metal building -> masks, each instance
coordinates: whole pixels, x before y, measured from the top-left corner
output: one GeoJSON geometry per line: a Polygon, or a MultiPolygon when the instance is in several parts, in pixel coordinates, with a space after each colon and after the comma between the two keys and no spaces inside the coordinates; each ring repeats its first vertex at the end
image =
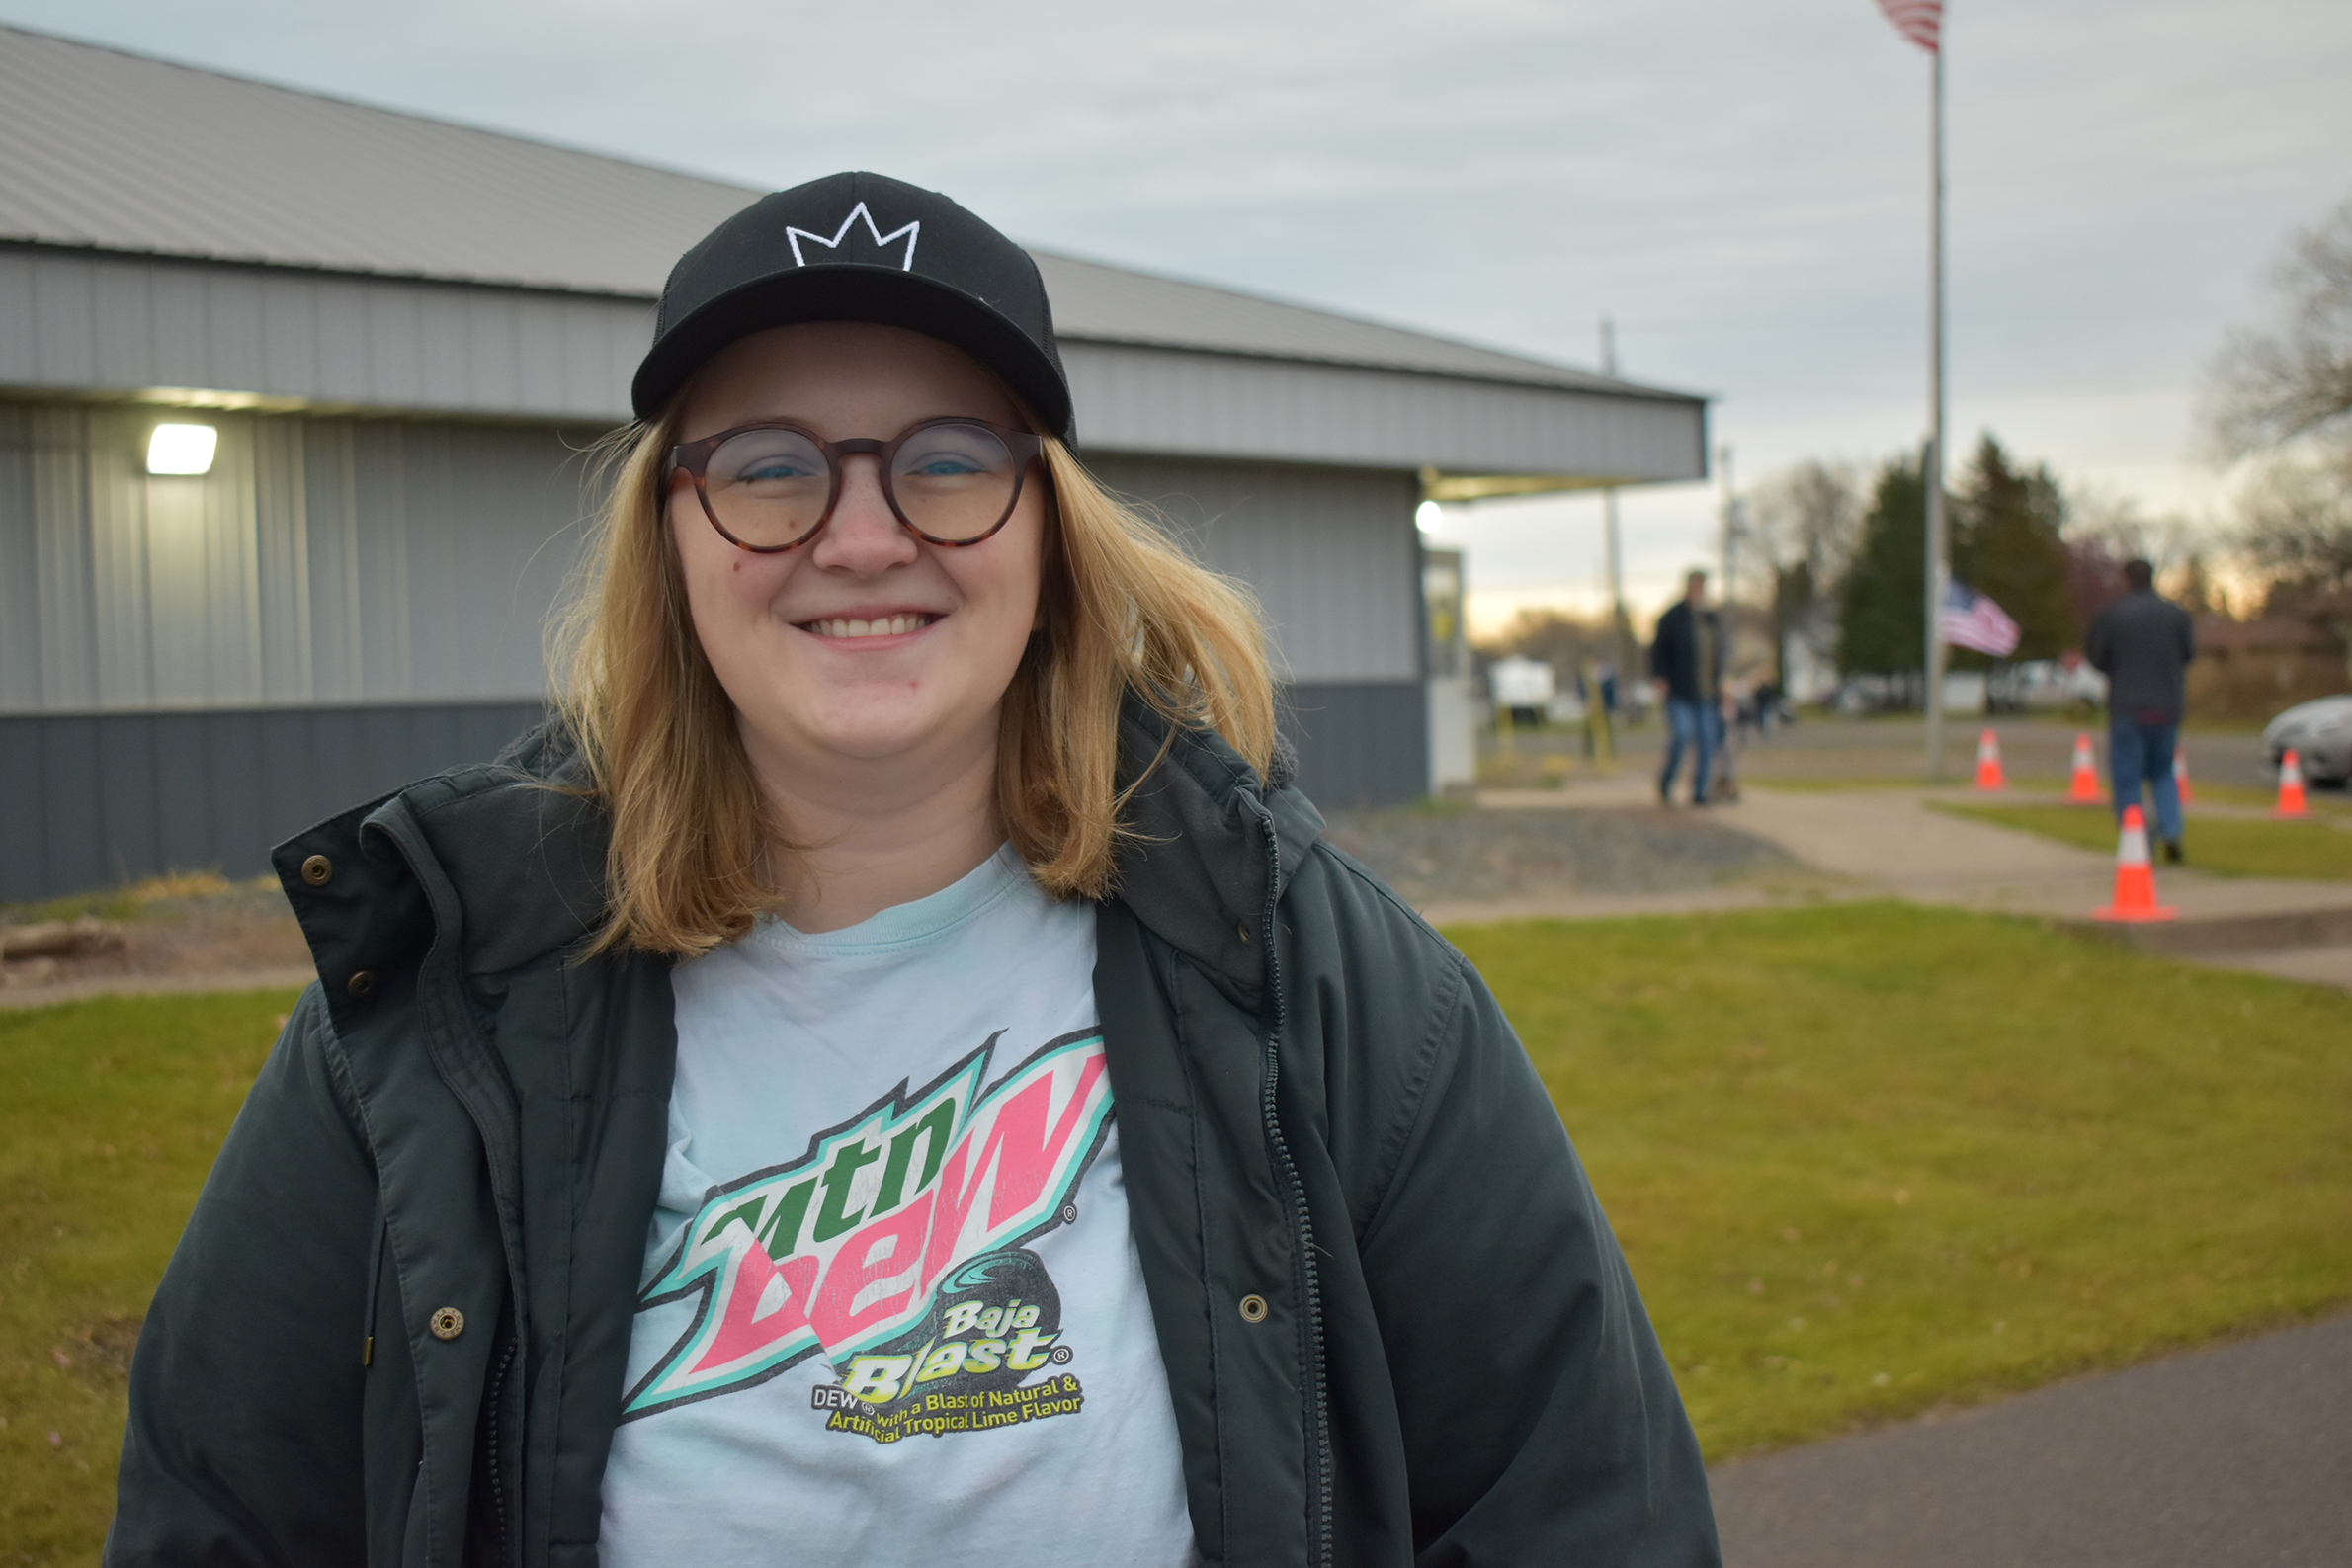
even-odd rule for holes
{"type": "MultiPolygon", "coordinates": [[[[748,189],[0,28],[0,899],[43,896],[181,867],[258,872],[270,844],[331,810],[493,749],[542,710],[542,624],[572,564],[583,511],[583,448],[628,415],[626,392],[667,266],[686,245],[758,194],[748,189]],[[149,472],[150,434],[167,421],[210,426],[217,452],[202,477],[149,472]]],[[[1154,502],[1204,560],[1252,584],[1270,620],[1306,787],[1332,805],[1415,797],[1432,784],[1431,710],[1448,697],[1425,642],[1415,506],[1424,499],[1703,477],[1704,402],[1444,339],[1040,252],[1074,386],[1083,456],[1114,487],[1154,502]]]]}

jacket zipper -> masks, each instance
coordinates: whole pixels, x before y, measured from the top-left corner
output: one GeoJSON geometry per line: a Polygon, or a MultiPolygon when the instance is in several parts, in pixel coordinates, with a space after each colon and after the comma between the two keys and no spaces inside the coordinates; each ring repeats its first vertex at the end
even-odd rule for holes
{"type": "Polygon", "coordinates": [[[364,1369],[372,1366],[378,1315],[378,1299],[380,1288],[382,1263],[387,1240],[387,1219],[379,1184],[364,1319],[362,1364],[364,1369]]]}
{"type": "Polygon", "coordinates": [[[1280,1043],[1287,1024],[1287,1001],[1282,986],[1276,939],[1279,851],[1272,815],[1261,806],[1257,812],[1267,860],[1268,879],[1261,921],[1268,989],[1272,1004],[1266,1045],[1261,1109],[1266,1134],[1293,1204],[1301,1287],[1308,1334],[1308,1390],[1310,1541],[1309,1560],[1316,1568],[1327,1568],[1331,1561],[1333,1500],[1330,1471],[1324,1339],[1311,1218],[1302,1185],[1280,1125],[1277,1099],[1280,1043]]]}

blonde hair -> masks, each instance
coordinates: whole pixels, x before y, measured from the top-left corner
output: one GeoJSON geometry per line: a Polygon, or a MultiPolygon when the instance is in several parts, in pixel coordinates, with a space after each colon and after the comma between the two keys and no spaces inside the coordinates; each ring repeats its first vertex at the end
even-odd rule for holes
{"type": "MultiPolygon", "coordinates": [[[[768,873],[770,850],[790,843],[757,786],[741,744],[733,706],[702,650],[688,612],[683,575],[667,521],[663,479],[678,421],[676,405],[661,418],[616,431],[602,450],[610,486],[554,647],[558,709],[573,733],[613,833],[607,858],[608,917],[590,951],[630,949],[692,957],[740,937],[777,898],[768,873]]],[[[1117,784],[1119,707],[1131,694],[1178,725],[1214,730],[1263,773],[1275,741],[1272,691],[1260,622],[1248,592],[1187,559],[1137,510],[1106,492],[1060,442],[1047,436],[1043,454],[1050,482],[1042,561],[1041,620],[1003,697],[995,801],[1011,841],[1039,883],[1055,896],[1105,897],[1111,890],[1124,800],[1117,784]]]]}

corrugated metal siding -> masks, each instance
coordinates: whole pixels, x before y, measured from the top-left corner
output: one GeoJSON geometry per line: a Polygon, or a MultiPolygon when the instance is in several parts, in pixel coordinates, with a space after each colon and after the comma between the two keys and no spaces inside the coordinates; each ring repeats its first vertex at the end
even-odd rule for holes
{"type": "Polygon", "coordinates": [[[1177,461],[1089,454],[1089,466],[1111,488],[1147,502],[1166,520],[1172,532],[1204,564],[1246,582],[1258,595],[1286,678],[1302,682],[1416,680],[1420,674],[1418,626],[1419,543],[1413,520],[1418,481],[1410,474],[1177,461]]]}
{"type": "MultiPolygon", "coordinates": [[[[620,423],[628,417],[627,384],[650,332],[650,307],[634,301],[0,246],[0,386],[71,392],[203,388],[335,407],[620,423]]],[[[1692,401],[1250,357],[1069,340],[1062,346],[1078,406],[1080,440],[1102,450],[1468,472],[1579,474],[1637,482],[1704,476],[1704,405],[1692,401]]]]}
{"type": "Polygon", "coordinates": [[[1581,475],[1633,482],[1695,479],[1706,475],[1704,403],[1513,385],[1412,373],[1135,347],[1070,343],[1063,352],[1078,409],[1078,439],[1089,448],[1474,473],[1581,475]]]}
{"type": "Polygon", "coordinates": [[[133,392],[154,388],[205,389],[331,406],[620,423],[629,416],[626,385],[651,334],[651,304],[643,301],[54,251],[0,246],[0,385],[42,390],[133,392]]]}
{"type": "Polygon", "coordinates": [[[540,627],[574,557],[582,501],[581,440],[547,428],[205,412],[221,436],[212,473],[201,478],[148,477],[142,464],[146,435],[160,418],[191,416],[144,405],[0,405],[0,711],[528,698],[544,690],[540,627]]]}

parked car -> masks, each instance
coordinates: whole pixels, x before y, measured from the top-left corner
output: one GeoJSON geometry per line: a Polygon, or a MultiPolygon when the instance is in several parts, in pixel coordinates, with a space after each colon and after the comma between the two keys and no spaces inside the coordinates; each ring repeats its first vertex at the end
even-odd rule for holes
{"type": "Polygon", "coordinates": [[[2299,703],[2275,716],[2265,728],[2263,739],[2274,771],[2288,748],[2297,750],[2301,771],[2306,782],[2344,784],[2352,781],[2352,695],[2339,695],[2299,703]]]}
{"type": "Polygon", "coordinates": [[[2061,660],[2051,659],[1996,665],[1987,677],[1986,705],[1989,711],[2008,712],[2062,709],[2071,705],[2097,706],[2106,701],[2106,678],[2079,658],[2071,667],[2061,660]]]}

